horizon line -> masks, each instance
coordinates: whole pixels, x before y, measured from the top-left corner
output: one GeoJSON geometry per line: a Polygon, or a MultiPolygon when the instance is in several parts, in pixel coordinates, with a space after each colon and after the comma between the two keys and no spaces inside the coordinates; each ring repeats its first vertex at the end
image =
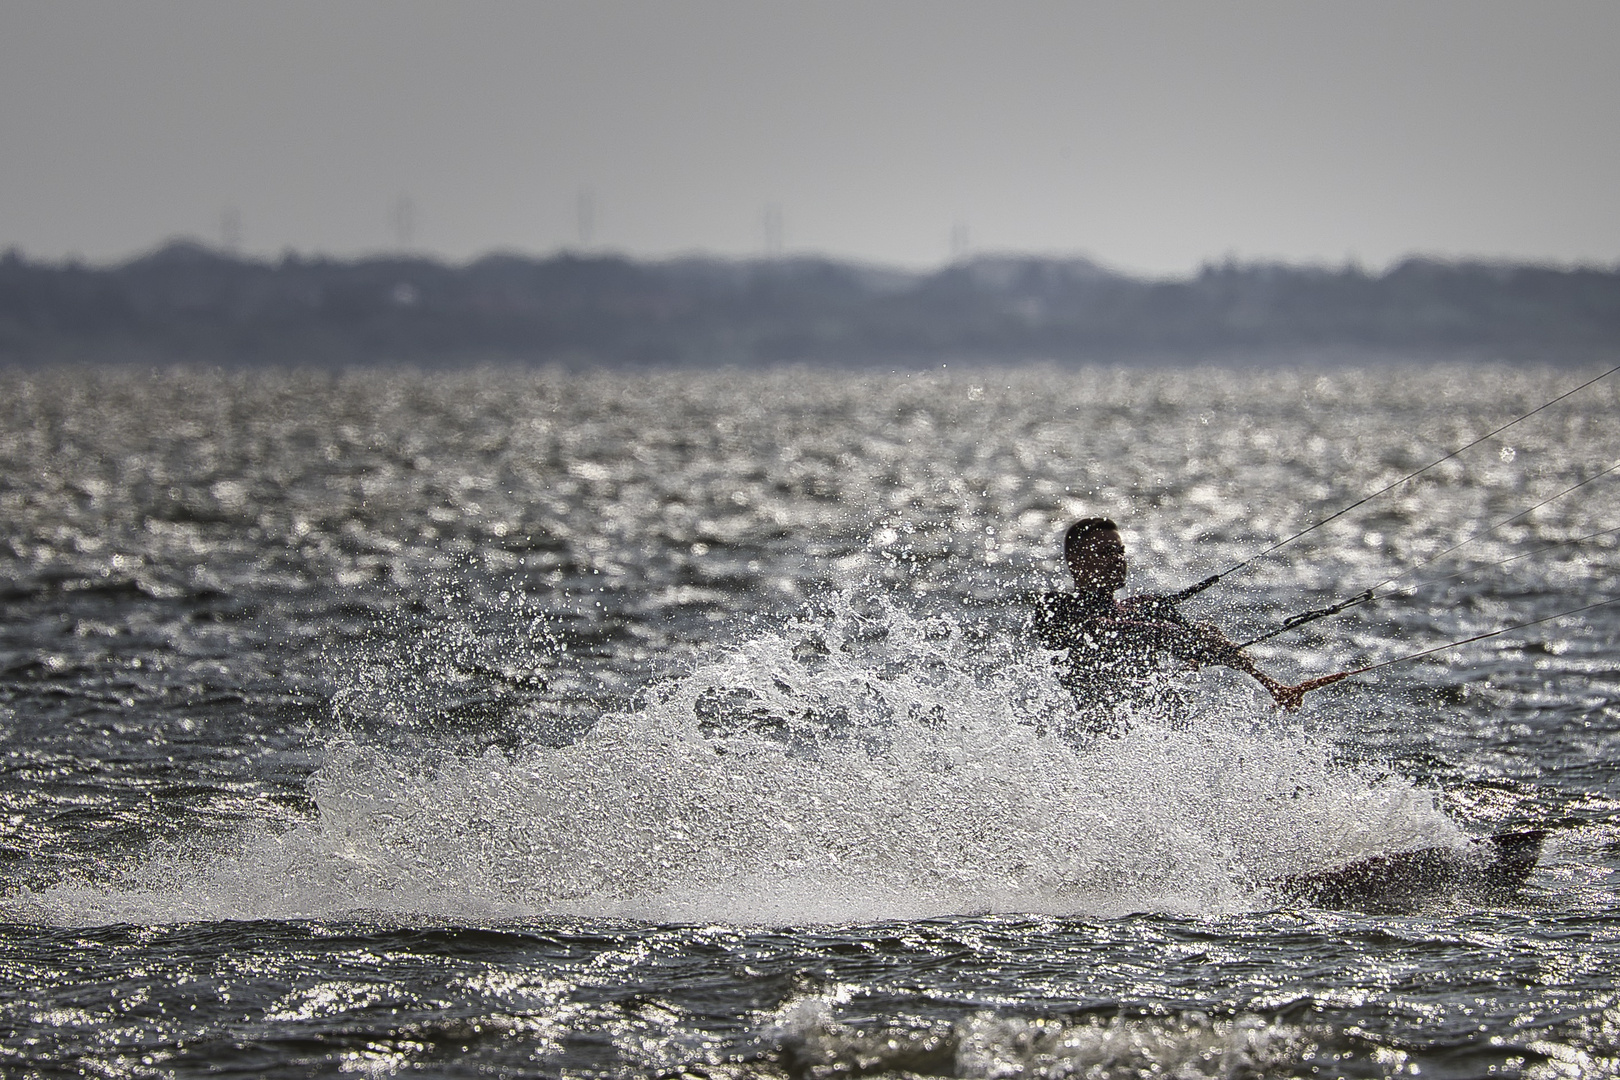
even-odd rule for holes
{"type": "Polygon", "coordinates": [[[967,252],[925,267],[809,250],[731,254],[695,249],[666,254],[641,254],[605,245],[582,246],[565,244],[543,251],[496,247],[466,258],[424,249],[382,247],[344,254],[284,247],[278,252],[250,251],[180,233],[126,256],[94,261],[72,251],[56,258],[31,255],[15,243],[0,250],[0,259],[43,267],[115,270],[180,249],[189,249],[224,261],[272,266],[295,261],[360,264],[370,262],[418,262],[463,269],[491,259],[505,258],[535,262],[565,259],[615,261],[654,266],[692,262],[752,266],[786,263],[824,263],[922,278],[978,264],[1002,261],[1083,264],[1106,276],[1146,282],[1190,281],[1213,271],[1272,269],[1342,273],[1352,271],[1376,278],[1413,263],[1509,270],[1528,269],[1572,273],[1587,272],[1620,273],[1620,257],[1611,263],[1480,255],[1438,255],[1414,251],[1393,258],[1381,266],[1370,266],[1354,256],[1336,261],[1294,261],[1273,257],[1244,257],[1229,253],[1203,260],[1193,269],[1178,273],[1139,272],[1118,268],[1083,252],[994,249],[967,252]]]}

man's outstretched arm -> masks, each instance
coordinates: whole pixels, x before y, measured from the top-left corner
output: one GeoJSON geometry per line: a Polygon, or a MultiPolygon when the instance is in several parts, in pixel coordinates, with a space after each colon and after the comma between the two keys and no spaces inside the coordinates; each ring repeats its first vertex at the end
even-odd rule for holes
{"type": "Polygon", "coordinates": [[[1262,671],[1242,649],[1214,627],[1206,624],[1187,624],[1186,629],[1191,649],[1175,650],[1193,663],[1213,663],[1229,667],[1249,675],[1265,687],[1279,706],[1290,711],[1302,705],[1304,691],[1280,682],[1262,671]]]}

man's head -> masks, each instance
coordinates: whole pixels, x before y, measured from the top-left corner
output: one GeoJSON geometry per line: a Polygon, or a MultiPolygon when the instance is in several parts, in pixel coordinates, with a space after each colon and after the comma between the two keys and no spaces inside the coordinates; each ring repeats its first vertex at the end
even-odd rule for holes
{"type": "Polygon", "coordinates": [[[1080,592],[1111,594],[1124,586],[1127,570],[1124,547],[1117,525],[1107,518],[1086,518],[1074,523],[1065,534],[1064,551],[1065,561],[1080,592]]]}

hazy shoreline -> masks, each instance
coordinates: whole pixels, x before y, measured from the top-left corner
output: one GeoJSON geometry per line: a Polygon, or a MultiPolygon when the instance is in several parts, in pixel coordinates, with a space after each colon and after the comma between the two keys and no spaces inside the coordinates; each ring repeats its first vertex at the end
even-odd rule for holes
{"type": "Polygon", "coordinates": [[[1273,264],[1212,264],[1187,279],[1149,279],[1122,275],[1085,260],[1010,255],[977,257],[926,273],[815,258],[634,260],[616,255],[490,256],[463,265],[404,255],[342,260],[287,255],[276,262],[242,257],[179,241],[140,258],[112,265],[32,261],[13,251],[0,258],[0,363],[45,364],[68,361],[339,366],[400,362],[433,366],[506,361],[586,366],[831,364],[933,366],[943,361],[1162,362],[1220,359],[1244,363],[1344,358],[1363,363],[1384,356],[1555,362],[1584,361],[1620,350],[1620,269],[1409,259],[1382,272],[1273,264]]]}

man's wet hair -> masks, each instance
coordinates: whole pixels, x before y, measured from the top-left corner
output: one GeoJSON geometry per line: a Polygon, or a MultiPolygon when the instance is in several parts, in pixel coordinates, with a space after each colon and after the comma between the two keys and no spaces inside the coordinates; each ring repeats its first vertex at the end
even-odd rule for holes
{"type": "Polygon", "coordinates": [[[1069,527],[1065,535],[1064,550],[1066,556],[1073,552],[1079,546],[1090,541],[1096,535],[1106,532],[1119,532],[1117,524],[1110,519],[1101,517],[1089,517],[1077,521],[1069,527]]]}

